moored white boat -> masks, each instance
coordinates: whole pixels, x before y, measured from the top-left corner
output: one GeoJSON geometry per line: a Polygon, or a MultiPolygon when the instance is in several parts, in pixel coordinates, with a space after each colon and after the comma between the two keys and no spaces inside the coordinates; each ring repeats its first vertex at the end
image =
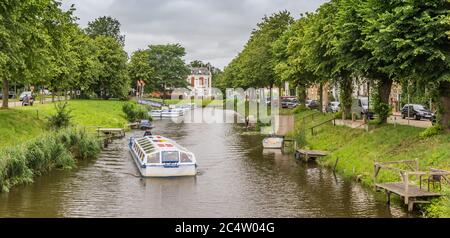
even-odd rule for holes
{"type": "Polygon", "coordinates": [[[197,167],[195,155],[172,140],[161,136],[156,135],[154,136],[150,136],[139,138],[130,138],[129,144],[129,148],[134,161],[143,177],[168,177],[191,176],[195,176],[197,173],[197,167]]]}
{"type": "Polygon", "coordinates": [[[284,138],[282,137],[278,137],[274,136],[272,137],[268,137],[263,140],[263,148],[268,149],[281,149],[283,148],[284,138]]]}
{"type": "Polygon", "coordinates": [[[184,115],[184,111],[181,109],[170,109],[166,110],[162,110],[161,117],[166,118],[180,117],[184,115]]]}

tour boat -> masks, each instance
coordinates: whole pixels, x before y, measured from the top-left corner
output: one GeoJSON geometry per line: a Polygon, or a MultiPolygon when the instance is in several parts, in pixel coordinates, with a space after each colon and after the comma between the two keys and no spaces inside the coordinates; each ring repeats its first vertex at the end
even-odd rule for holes
{"type": "Polygon", "coordinates": [[[265,138],[263,141],[263,148],[270,149],[282,149],[283,147],[284,139],[283,137],[272,136],[265,138]]]}
{"type": "Polygon", "coordinates": [[[143,177],[168,177],[191,176],[195,176],[197,173],[197,167],[195,155],[172,140],[158,135],[153,135],[140,138],[130,138],[129,147],[131,153],[134,161],[143,177]]]}

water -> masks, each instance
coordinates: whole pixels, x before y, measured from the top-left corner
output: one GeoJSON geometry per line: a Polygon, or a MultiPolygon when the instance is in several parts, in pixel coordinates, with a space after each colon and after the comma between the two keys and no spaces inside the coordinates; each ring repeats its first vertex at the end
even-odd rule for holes
{"type": "MultiPolygon", "coordinates": [[[[373,191],[334,174],[331,170],[314,165],[300,163],[294,160],[292,155],[284,155],[280,152],[264,151],[261,146],[262,136],[242,136],[243,128],[233,124],[177,124],[167,120],[155,122],[156,126],[155,132],[174,139],[195,153],[198,161],[200,173],[197,177],[162,179],[142,179],[135,177],[138,173],[127,149],[127,139],[116,141],[105,150],[97,160],[80,164],[77,169],[70,171],[56,171],[36,179],[35,183],[14,188],[10,193],[0,194],[0,217],[187,217],[302,217],[402,217],[407,216],[403,209],[394,206],[389,208],[382,202],[376,200],[376,195],[373,191]]],[[[142,131],[134,131],[126,136],[143,135],[142,131]]]]}

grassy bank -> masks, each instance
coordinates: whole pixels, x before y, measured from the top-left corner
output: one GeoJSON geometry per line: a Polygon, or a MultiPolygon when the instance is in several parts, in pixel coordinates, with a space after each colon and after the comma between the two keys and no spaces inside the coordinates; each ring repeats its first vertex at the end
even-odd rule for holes
{"type": "Polygon", "coordinates": [[[32,182],[35,177],[55,169],[70,169],[76,166],[77,160],[94,159],[101,150],[101,145],[94,134],[96,127],[114,127],[123,128],[126,124],[125,116],[122,110],[122,105],[126,102],[114,101],[80,100],[69,101],[69,108],[73,117],[71,121],[73,129],[56,132],[50,130],[47,124],[47,117],[55,113],[54,104],[36,104],[32,107],[17,107],[0,111],[0,192],[5,191],[16,185],[32,182]]]}
{"type": "MultiPolygon", "coordinates": [[[[300,134],[301,128],[308,128],[321,122],[328,120],[332,116],[319,114],[313,118],[309,116],[310,111],[304,111],[295,115],[296,119],[296,129],[295,136],[303,138],[305,147],[311,149],[325,150],[332,153],[319,162],[326,166],[334,166],[337,157],[340,159],[337,167],[337,171],[344,176],[351,178],[357,178],[365,185],[369,186],[373,185],[373,166],[375,161],[380,162],[404,160],[419,159],[421,169],[435,168],[446,169],[450,169],[450,134],[440,135],[426,139],[421,139],[419,135],[424,129],[407,126],[401,126],[387,125],[381,126],[369,132],[361,129],[353,129],[342,126],[334,126],[330,123],[320,127],[315,130],[315,136],[312,136],[309,129],[300,134]]],[[[426,216],[439,217],[450,217],[450,203],[447,196],[441,199],[435,200],[431,206],[424,207],[426,216]]],[[[399,177],[396,173],[382,172],[380,175],[380,182],[399,181],[399,177]]]]}
{"type": "MultiPolygon", "coordinates": [[[[0,110],[0,147],[19,145],[44,133],[49,132],[46,125],[47,117],[55,113],[55,109],[53,104],[36,104],[32,107],[18,107],[4,110],[0,110]]],[[[74,126],[88,127],[88,130],[95,130],[95,127],[114,127],[123,128],[126,123],[125,115],[122,111],[122,105],[126,102],[116,101],[86,100],[73,100],[69,102],[69,108],[72,112],[72,122],[74,126]]]]}

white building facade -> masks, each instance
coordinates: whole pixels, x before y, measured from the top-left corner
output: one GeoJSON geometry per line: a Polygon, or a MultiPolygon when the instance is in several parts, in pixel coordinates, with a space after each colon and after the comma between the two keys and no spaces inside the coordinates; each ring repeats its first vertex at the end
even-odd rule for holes
{"type": "Polygon", "coordinates": [[[187,81],[189,85],[188,87],[191,91],[191,96],[200,97],[207,97],[211,96],[212,92],[212,74],[210,70],[208,68],[204,67],[201,67],[197,68],[192,68],[191,70],[191,74],[188,76],[187,81]]]}

